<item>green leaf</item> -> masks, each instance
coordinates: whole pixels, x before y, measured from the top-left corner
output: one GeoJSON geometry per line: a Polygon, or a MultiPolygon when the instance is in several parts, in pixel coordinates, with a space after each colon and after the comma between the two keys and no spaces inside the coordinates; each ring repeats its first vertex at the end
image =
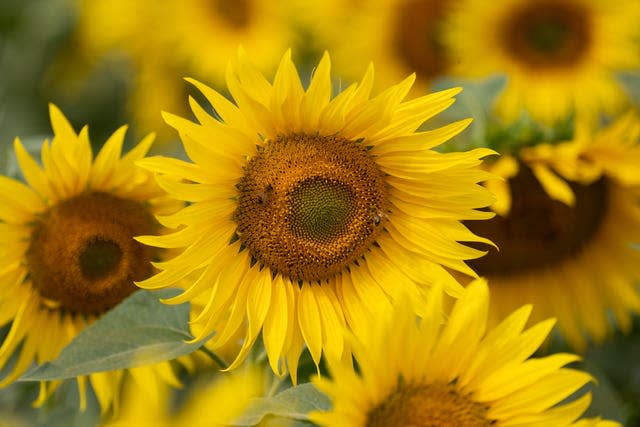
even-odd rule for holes
{"type": "Polygon", "coordinates": [[[325,411],[330,409],[330,402],[328,398],[318,390],[310,383],[305,383],[285,390],[272,397],[256,398],[251,401],[248,408],[242,416],[231,423],[231,425],[238,426],[254,426],[268,416],[273,416],[286,418],[301,421],[308,421],[308,412],[318,410],[325,411]]]}
{"type": "Polygon", "coordinates": [[[619,393],[601,368],[597,364],[587,358],[582,364],[581,370],[588,372],[595,377],[596,382],[588,384],[586,388],[592,393],[592,402],[584,416],[589,416],[593,417],[600,416],[609,420],[614,420],[620,422],[624,422],[626,416],[624,403],[619,393]]]}
{"type": "Polygon", "coordinates": [[[640,419],[640,367],[638,356],[640,352],[640,316],[635,316],[631,334],[617,333],[599,345],[590,347],[584,356],[584,363],[588,370],[593,371],[599,382],[604,385],[604,391],[608,395],[601,397],[597,396],[594,391],[594,405],[605,407],[602,414],[608,418],[621,419],[619,406],[623,406],[624,411],[622,418],[628,426],[637,426],[640,419]],[[617,404],[610,404],[609,389],[612,389],[617,404]],[[602,405],[597,400],[603,400],[602,405]]]}
{"type": "Polygon", "coordinates": [[[64,349],[56,360],[44,364],[25,374],[19,381],[30,381],[49,380],[70,378],[95,372],[109,371],[151,364],[173,359],[179,356],[191,353],[201,346],[201,343],[189,344],[184,342],[192,338],[188,330],[189,305],[185,304],[173,306],[160,303],[157,298],[169,296],[165,293],[155,293],[142,290],[136,292],[84,330],[64,349]]]}

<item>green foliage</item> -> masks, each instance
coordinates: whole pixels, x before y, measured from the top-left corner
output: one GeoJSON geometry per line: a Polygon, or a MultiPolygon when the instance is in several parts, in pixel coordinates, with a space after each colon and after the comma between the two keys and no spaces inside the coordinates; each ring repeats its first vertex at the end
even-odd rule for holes
{"type": "Polygon", "coordinates": [[[70,378],[95,372],[108,371],[145,365],[173,359],[179,356],[191,353],[200,347],[201,343],[189,344],[184,341],[192,339],[188,329],[188,319],[189,311],[188,304],[173,306],[163,304],[158,301],[159,297],[167,296],[166,293],[153,293],[141,290],[136,292],[93,324],[85,329],[64,349],[56,360],[42,365],[24,375],[20,381],[32,381],[62,379],[70,378]]]}
{"type": "Polygon", "coordinates": [[[50,100],[42,84],[43,78],[58,52],[62,41],[72,29],[72,13],[69,2],[62,0],[3,0],[0,5],[0,146],[10,145],[15,135],[29,135],[48,131],[47,104],[50,100]]]}
{"type": "Polygon", "coordinates": [[[57,389],[55,394],[41,407],[34,408],[32,404],[37,399],[39,384],[34,382],[23,382],[15,383],[0,391],[0,426],[7,427],[82,427],[98,425],[100,417],[100,410],[90,388],[88,392],[88,403],[85,411],[79,411],[79,391],[76,381],[66,381],[57,389]]]}
{"type": "Polygon", "coordinates": [[[445,125],[454,121],[472,118],[474,122],[467,130],[453,138],[442,147],[446,151],[463,151],[480,147],[487,147],[493,149],[501,154],[515,151],[522,147],[531,146],[542,143],[555,143],[568,140],[573,136],[573,121],[571,117],[552,126],[546,126],[535,121],[524,112],[519,119],[512,123],[503,123],[492,112],[496,99],[503,89],[507,79],[501,75],[495,75],[487,78],[469,80],[449,78],[439,78],[431,90],[442,90],[453,87],[462,87],[463,91],[456,96],[456,103],[427,123],[429,128],[445,125]]]}
{"type": "Polygon", "coordinates": [[[594,391],[594,400],[591,410],[595,413],[598,409],[602,409],[601,414],[625,422],[625,426],[640,426],[640,420],[640,328],[640,318],[635,317],[633,332],[629,335],[618,333],[610,339],[600,345],[591,347],[585,355],[584,369],[592,373],[598,380],[598,390],[594,391]]]}
{"type": "Polygon", "coordinates": [[[250,403],[248,408],[242,416],[233,422],[233,426],[251,426],[255,425],[268,416],[273,416],[301,421],[308,421],[308,413],[311,411],[327,411],[330,407],[330,403],[327,397],[319,391],[310,383],[307,383],[286,389],[272,397],[255,398],[250,403]]]}
{"type": "Polygon", "coordinates": [[[445,90],[454,87],[460,87],[464,89],[456,96],[456,102],[450,107],[429,121],[427,125],[430,129],[445,125],[452,122],[469,118],[473,118],[473,124],[464,132],[445,144],[443,149],[447,151],[457,151],[486,146],[485,139],[491,118],[491,112],[495,100],[504,87],[506,80],[503,75],[496,75],[481,79],[439,78],[432,87],[431,91],[445,90]]]}

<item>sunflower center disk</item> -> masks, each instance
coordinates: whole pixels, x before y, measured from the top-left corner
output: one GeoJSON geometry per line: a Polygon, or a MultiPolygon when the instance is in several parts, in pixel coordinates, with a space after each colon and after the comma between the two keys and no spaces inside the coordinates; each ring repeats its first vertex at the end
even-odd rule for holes
{"type": "Polygon", "coordinates": [[[382,230],[389,206],[385,178],[366,148],[361,143],[339,138],[293,134],[268,141],[248,163],[243,177],[237,185],[239,192],[238,206],[234,217],[237,223],[237,235],[245,248],[249,250],[254,260],[293,281],[321,281],[330,278],[364,255],[382,230]]]}
{"type": "Polygon", "coordinates": [[[555,1],[547,1],[526,3],[509,18],[505,22],[501,35],[507,52],[512,58],[517,58],[525,65],[535,69],[568,67],[577,63],[586,55],[591,40],[590,25],[588,14],[580,5],[567,1],[555,1]]]}
{"type": "Polygon", "coordinates": [[[251,0],[236,0],[232,1],[224,0],[205,0],[210,2],[211,12],[219,19],[221,18],[230,27],[234,29],[240,30],[248,27],[250,23],[252,3],[251,0]]]}
{"type": "Polygon", "coordinates": [[[486,418],[486,407],[460,394],[453,386],[433,384],[429,385],[418,385],[400,386],[379,405],[368,413],[366,427],[397,427],[404,426],[427,427],[482,427],[491,426],[492,422],[486,418]]]}
{"type": "Polygon", "coordinates": [[[499,246],[501,252],[491,251],[483,257],[469,262],[470,266],[479,274],[485,276],[506,276],[523,273],[558,264],[576,255],[592,238],[597,231],[606,213],[607,195],[606,180],[600,180],[588,185],[570,184],[576,196],[575,207],[570,207],[549,197],[528,167],[521,165],[519,173],[510,182],[512,201],[511,211],[507,217],[497,216],[487,221],[470,221],[465,224],[475,233],[491,240],[499,246]]]}
{"type": "Polygon", "coordinates": [[[567,29],[563,22],[552,20],[537,23],[529,28],[527,36],[529,45],[534,49],[543,53],[547,52],[552,53],[560,50],[567,38],[567,29]]]}
{"type": "Polygon", "coordinates": [[[79,263],[81,272],[84,277],[89,280],[96,280],[107,276],[112,273],[118,268],[122,255],[122,251],[116,242],[100,238],[96,238],[92,241],[88,242],[80,254],[79,259],[79,263]]]}
{"type": "Polygon", "coordinates": [[[440,36],[445,13],[445,2],[438,0],[420,0],[403,3],[399,8],[395,24],[395,43],[398,53],[409,69],[416,70],[422,78],[431,79],[443,73],[448,65],[444,46],[440,36]]]}
{"type": "Polygon", "coordinates": [[[27,261],[32,281],[41,296],[64,309],[74,313],[99,314],[113,307],[137,289],[132,281],[145,279],[153,273],[150,263],[156,251],[133,240],[134,236],[154,233],[157,227],[155,219],[147,209],[137,202],[123,199],[104,193],[90,193],[77,196],[56,205],[48,211],[34,229],[27,254],[27,261]]]}

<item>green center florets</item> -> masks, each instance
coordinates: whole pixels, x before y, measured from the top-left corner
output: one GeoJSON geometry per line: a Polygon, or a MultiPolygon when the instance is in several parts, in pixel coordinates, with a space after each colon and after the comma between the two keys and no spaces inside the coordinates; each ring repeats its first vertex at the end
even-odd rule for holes
{"type": "Polygon", "coordinates": [[[580,4],[567,0],[562,1],[554,0],[541,0],[534,2],[522,2],[505,16],[498,31],[500,43],[508,57],[533,70],[552,69],[571,67],[581,62],[589,52],[592,41],[592,32],[591,11],[580,4]]]}
{"type": "Polygon", "coordinates": [[[79,259],[80,269],[83,276],[90,280],[102,278],[108,275],[117,269],[122,257],[122,251],[116,242],[108,240],[96,238],[89,241],[80,254],[79,259]]]}
{"type": "Polygon", "coordinates": [[[527,30],[527,37],[532,48],[541,52],[553,53],[561,49],[566,42],[569,35],[566,23],[556,19],[546,19],[539,22],[534,22],[527,30]]]}
{"type": "Polygon", "coordinates": [[[329,241],[333,238],[345,232],[356,214],[356,209],[353,192],[347,185],[320,178],[313,178],[300,183],[291,194],[291,227],[292,233],[300,237],[322,242],[329,241]]]}

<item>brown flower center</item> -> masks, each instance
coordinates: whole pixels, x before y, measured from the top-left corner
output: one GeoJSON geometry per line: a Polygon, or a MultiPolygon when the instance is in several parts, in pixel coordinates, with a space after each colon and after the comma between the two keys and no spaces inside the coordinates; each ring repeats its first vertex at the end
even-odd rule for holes
{"type": "Polygon", "coordinates": [[[382,230],[389,208],[387,189],[383,174],[366,148],[361,143],[333,136],[328,137],[293,134],[269,140],[247,164],[244,177],[238,182],[239,198],[235,217],[238,237],[256,261],[293,281],[320,281],[330,278],[364,255],[382,230]]]}
{"type": "Polygon", "coordinates": [[[231,28],[236,29],[243,29],[249,26],[251,18],[251,9],[252,7],[251,0],[205,0],[208,1],[211,12],[216,18],[216,22],[221,20],[224,22],[231,28]]]}
{"type": "Polygon", "coordinates": [[[468,396],[461,395],[453,386],[436,384],[418,385],[401,385],[381,403],[370,411],[367,416],[366,427],[484,427],[490,426],[495,423],[487,418],[487,407],[477,402],[472,401],[468,396]]]}
{"type": "Polygon", "coordinates": [[[532,69],[569,67],[581,61],[587,52],[592,39],[591,28],[592,24],[589,13],[584,7],[569,0],[542,0],[533,2],[525,2],[504,22],[499,35],[506,54],[532,69]]]}
{"type": "Polygon", "coordinates": [[[448,61],[443,43],[441,39],[441,29],[444,19],[446,2],[442,0],[411,0],[400,5],[396,18],[395,27],[395,42],[396,50],[402,60],[410,70],[415,70],[422,79],[431,79],[444,73],[448,65],[448,61]]]}
{"type": "Polygon", "coordinates": [[[500,251],[491,250],[483,257],[469,262],[470,266],[481,276],[506,276],[538,269],[554,265],[574,256],[589,242],[599,227],[604,217],[607,201],[607,190],[606,181],[602,179],[588,185],[570,184],[576,196],[575,206],[571,207],[550,198],[528,167],[521,165],[519,173],[509,181],[512,197],[512,205],[508,217],[496,216],[490,220],[480,221],[470,221],[465,224],[475,233],[488,238],[498,245],[500,251]]]}
{"type": "Polygon", "coordinates": [[[143,245],[132,239],[136,235],[153,234],[156,230],[156,221],[149,211],[138,202],[122,199],[109,194],[96,192],[80,195],[53,206],[36,225],[32,233],[27,256],[27,261],[32,282],[41,295],[55,305],[75,313],[98,314],[107,311],[137,289],[133,282],[145,279],[152,274],[151,262],[156,250],[143,245]]]}

